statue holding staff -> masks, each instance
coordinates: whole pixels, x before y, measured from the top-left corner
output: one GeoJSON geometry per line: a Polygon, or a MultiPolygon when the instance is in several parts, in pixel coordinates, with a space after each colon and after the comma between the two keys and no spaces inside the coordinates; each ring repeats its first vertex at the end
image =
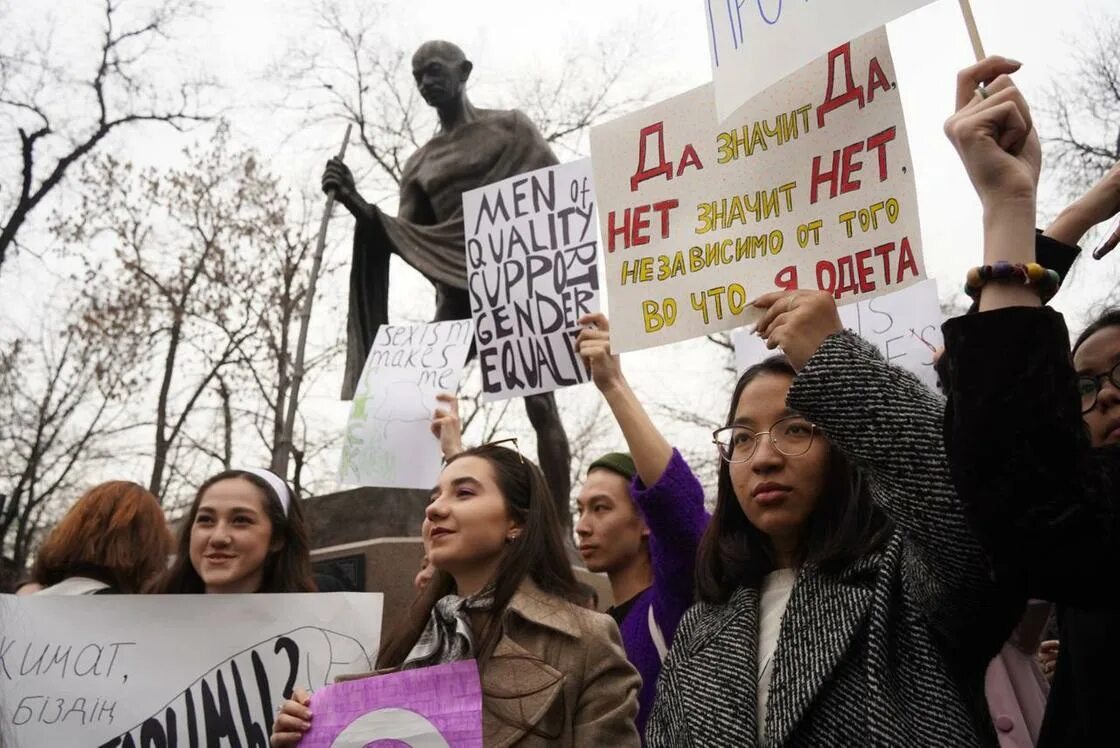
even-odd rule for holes
{"type": "MultiPolygon", "coordinates": [[[[521,111],[478,109],[468,99],[465,88],[473,67],[460,48],[446,41],[432,41],[422,44],[412,59],[413,77],[424,100],[438,112],[439,131],[406,161],[401,179],[398,216],[389,216],[358,194],[352,173],[339,157],[329,160],[322,178],[322,190],[333,193],[356,219],[350,282],[347,333],[347,357],[342,397],[351,400],[378,327],[388,322],[389,258],[394,252],[432,282],[436,291],[435,321],[470,319],[462,203],[463,192],[559,162],[534,124],[521,111]]],[[[526,412],[537,434],[539,463],[562,510],[562,517],[569,522],[570,448],[552,392],[525,397],[526,412]]]]}

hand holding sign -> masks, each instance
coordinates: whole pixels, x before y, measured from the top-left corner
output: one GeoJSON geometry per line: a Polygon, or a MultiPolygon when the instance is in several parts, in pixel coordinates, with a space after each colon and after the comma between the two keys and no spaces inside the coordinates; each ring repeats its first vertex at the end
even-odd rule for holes
{"type": "Polygon", "coordinates": [[[580,317],[579,323],[585,326],[577,338],[579,354],[591,371],[592,378],[597,388],[604,393],[615,387],[623,381],[619,356],[612,353],[610,342],[610,328],[608,318],[601,312],[580,317]]]}
{"type": "Polygon", "coordinates": [[[284,701],[274,724],[270,742],[272,748],[285,748],[298,745],[304,734],[311,727],[312,712],[308,707],[310,703],[310,694],[301,688],[296,688],[292,694],[292,698],[284,701]]]}
{"type": "Polygon", "coordinates": [[[446,461],[463,450],[462,439],[462,427],[458,405],[458,400],[455,395],[448,393],[438,393],[436,399],[442,405],[435,410],[430,427],[432,433],[439,439],[442,455],[446,461]]]}
{"type": "Polygon", "coordinates": [[[765,310],[762,319],[757,323],[756,330],[770,349],[781,347],[796,370],[802,369],[809,359],[829,336],[844,329],[831,294],[821,291],[800,290],[765,294],[754,302],[753,306],[765,310]]]}
{"type": "MultiPolygon", "coordinates": [[[[466,660],[437,666],[364,677],[317,690],[312,700],[317,717],[300,742],[304,748],[363,748],[368,745],[398,745],[413,748],[482,748],[482,694],[476,661],[466,660]]],[[[278,743],[274,739],[273,747],[295,745],[287,742],[278,743]]]]}

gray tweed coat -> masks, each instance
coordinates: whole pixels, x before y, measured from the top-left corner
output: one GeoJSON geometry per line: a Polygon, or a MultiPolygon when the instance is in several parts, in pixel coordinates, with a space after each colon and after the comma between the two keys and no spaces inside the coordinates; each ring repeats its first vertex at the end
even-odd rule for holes
{"type": "MultiPolygon", "coordinates": [[[[808,566],[800,569],[781,624],[765,721],[768,746],[924,746],[951,747],[996,744],[983,701],[983,671],[1011,630],[1023,604],[994,587],[981,552],[966,525],[949,477],[941,433],[944,401],[907,372],[886,364],[876,349],[850,332],[830,336],[797,377],[788,397],[789,405],[817,424],[866,473],[874,498],[895,522],[890,540],[878,551],[832,576],[808,566]]],[[[759,594],[755,588],[742,587],[723,605],[698,603],[684,615],[662,670],[646,735],[648,746],[758,746],[756,710],[756,664],[759,594]]]]}

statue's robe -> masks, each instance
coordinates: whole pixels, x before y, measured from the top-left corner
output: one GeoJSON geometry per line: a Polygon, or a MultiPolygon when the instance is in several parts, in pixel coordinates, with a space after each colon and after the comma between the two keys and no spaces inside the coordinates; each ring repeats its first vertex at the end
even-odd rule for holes
{"type": "Polygon", "coordinates": [[[466,291],[467,277],[462,199],[464,192],[559,162],[533,123],[522,112],[515,111],[481,111],[478,119],[436,136],[409,157],[402,174],[398,217],[389,216],[373,205],[371,215],[357,221],[353,245],[347,331],[347,358],[342,398],[351,400],[379,326],[388,322],[389,257],[394,252],[436,285],[466,291]]]}

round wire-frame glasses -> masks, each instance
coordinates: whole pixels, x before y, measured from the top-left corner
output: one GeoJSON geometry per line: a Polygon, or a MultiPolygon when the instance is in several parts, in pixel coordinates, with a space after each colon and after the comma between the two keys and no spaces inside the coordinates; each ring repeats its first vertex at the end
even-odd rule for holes
{"type": "Polygon", "coordinates": [[[788,416],[777,421],[767,431],[757,432],[742,425],[732,425],[713,431],[713,442],[717,447],[722,459],[729,463],[744,463],[749,461],[756,452],[760,437],[766,436],[775,450],[786,456],[794,457],[804,455],[811,447],[817,427],[800,416],[788,416]]]}
{"type": "Polygon", "coordinates": [[[1093,376],[1085,375],[1078,376],[1078,387],[1081,400],[1081,413],[1087,413],[1095,407],[1105,379],[1110,380],[1113,386],[1120,390],[1120,363],[1117,363],[1108,373],[1093,376]]]}

